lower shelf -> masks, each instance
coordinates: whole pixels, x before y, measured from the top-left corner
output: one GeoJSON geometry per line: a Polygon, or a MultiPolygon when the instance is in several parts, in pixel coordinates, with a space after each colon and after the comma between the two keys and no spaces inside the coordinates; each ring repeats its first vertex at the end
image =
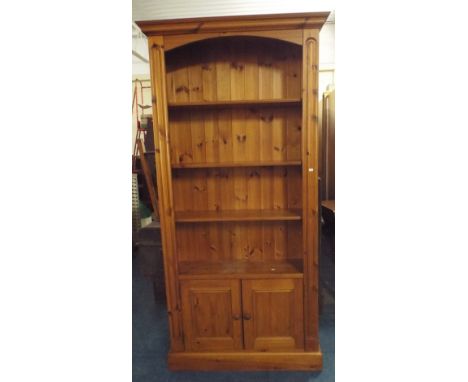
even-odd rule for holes
{"type": "Polygon", "coordinates": [[[236,370],[251,371],[274,370],[284,370],[313,371],[322,369],[322,353],[320,352],[280,352],[276,353],[270,352],[242,352],[232,353],[186,352],[170,352],[168,356],[168,363],[169,369],[174,371],[185,370],[213,371],[220,370],[236,370]]]}
{"type": "Polygon", "coordinates": [[[220,278],[224,279],[229,278],[276,278],[280,277],[291,278],[303,278],[303,269],[302,260],[297,260],[292,260],[277,262],[254,262],[238,261],[216,262],[183,262],[179,263],[179,279],[190,279],[194,278],[201,279],[205,278],[210,279],[220,278]]]}

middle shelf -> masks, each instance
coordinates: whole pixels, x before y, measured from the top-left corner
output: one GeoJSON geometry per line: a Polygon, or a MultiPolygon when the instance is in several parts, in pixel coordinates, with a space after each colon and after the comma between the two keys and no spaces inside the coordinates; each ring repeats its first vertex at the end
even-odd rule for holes
{"type": "Polygon", "coordinates": [[[273,161],[262,161],[250,161],[228,162],[198,162],[200,163],[186,162],[172,163],[171,166],[173,169],[208,168],[220,168],[243,167],[272,167],[301,166],[302,163],[301,160],[285,160],[281,161],[277,160],[273,161]]]}
{"type": "Polygon", "coordinates": [[[276,209],[272,210],[237,210],[205,211],[176,211],[175,216],[175,221],[178,222],[192,223],[201,222],[218,222],[241,221],[290,221],[301,220],[301,215],[302,213],[300,209],[276,209]]]}

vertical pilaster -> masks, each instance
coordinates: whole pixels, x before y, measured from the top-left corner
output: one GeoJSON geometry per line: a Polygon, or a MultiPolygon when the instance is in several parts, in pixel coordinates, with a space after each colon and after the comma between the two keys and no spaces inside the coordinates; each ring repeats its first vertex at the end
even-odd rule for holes
{"type": "Polygon", "coordinates": [[[184,343],[183,339],[180,295],[177,283],[177,270],[175,226],[171,170],[167,100],[164,49],[162,36],[153,36],[148,39],[150,54],[152,91],[153,95],[152,101],[153,111],[153,127],[155,147],[155,156],[160,217],[164,264],[166,293],[171,341],[171,352],[184,351],[184,343]]]}
{"type": "Polygon", "coordinates": [[[303,65],[302,88],[303,115],[302,132],[303,192],[303,242],[304,264],[304,294],[305,316],[305,351],[319,351],[318,324],[318,265],[319,231],[318,182],[318,153],[319,149],[318,132],[318,29],[303,29],[303,65]]]}

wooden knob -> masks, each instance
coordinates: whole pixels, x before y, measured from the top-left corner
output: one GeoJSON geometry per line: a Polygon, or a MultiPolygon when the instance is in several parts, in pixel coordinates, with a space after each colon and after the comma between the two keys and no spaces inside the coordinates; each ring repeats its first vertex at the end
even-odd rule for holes
{"type": "Polygon", "coordinates": [[[240,320],[240,315],[235,314],[237,315],[233,315],[233,319],[236,320],[240,320]]]}
{"type": "Polygon", "coordinates": [[[244,314],[243,317],[244,320],[250,320],[251,319],[251,315],[249,314],[244,314]]]}

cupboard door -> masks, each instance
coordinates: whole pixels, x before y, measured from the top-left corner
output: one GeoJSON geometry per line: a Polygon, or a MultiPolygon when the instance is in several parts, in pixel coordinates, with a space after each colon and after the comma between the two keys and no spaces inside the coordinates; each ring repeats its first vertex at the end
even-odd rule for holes
{"type": "Polygon", "coordinates": [[[263,351],[302,350],[304,346],[303,307],[303,284],[302,279],[267,279],[263,280],[242,280],[242,300],[244,335],[245,349],[263,351]]]}
{"type": "Polygon", "coordinates": [[[225,351],[242,349],[242,329],[240,291],[240,280],[183,280],[181,283],[182,309],[185,344],[186,351],[225,351]]]}

